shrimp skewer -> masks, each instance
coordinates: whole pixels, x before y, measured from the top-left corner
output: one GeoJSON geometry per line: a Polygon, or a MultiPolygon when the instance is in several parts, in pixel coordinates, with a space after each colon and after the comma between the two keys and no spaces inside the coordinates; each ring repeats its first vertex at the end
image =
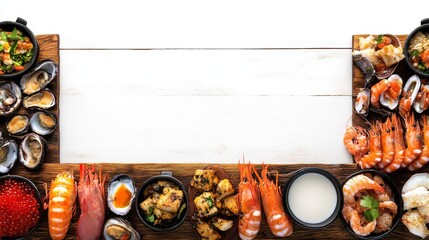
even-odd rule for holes
{"type": "Polygon", "coordinates": [[[374,167],[377,163],[381,161],[382,153],[381,137],[379,125],[377,122],[376,124],[372,126],[369,132],[369,153],[360,159],[359,164],[361,168],[370,168],[374,167]]]}
{"type": "Polygon", "coordinates": [[[405,145],[403,137],[403,130],[401,122],[397,115],[393,115],[392,120],[392,124],[394,128],[394,156],[392,162],[381,170],[385,171],[383,172],[390,173],[394,171],[395,171],[401,167],[401,165],[405,158],[405,145]]]}
{"type": "Polygon", "coordinates": [[[268,170],[268,165],[264,166],[263,164],[262,169],[261,176],[258,175],[257,171],[253,168],[254,172],[257,177],[259,181],[259,189],[261,194],[262,204],[266,217],[267,221],[272,233],[276,236],[281,237],[285,237],[291,235],[293,231],[293,225],[291,221],[286,214],[283,208],[281,195],[279,186],[278,185],[278,174],[277,172],[275,184],[267,178],[268,170]]]}
{"type": "Polygon", "coordinates": [[[77,230],[77,239],[87,240],[85,239],[95,240],[101,237],[105,214],[105,206],[104,185],[107,175],[102,180],[101,169],[98,177],[95,171],[95,167],[89,168],[82,164],[80,166],[80,179],[78,187],[78,193],[81,212],[78,223],[77,230]]]}
{"type": "Polygon", "coordinates": [[[68,230],[75,206],[75,202],[77,194],[77,189],[73,174],[69,172],[64,171],[58,175],[52,182],[50,189],[49,196],[49,200],[48,221],[50,237],[55,240],[64,239],[68,230]]]}
{"type": "Polygon", "coordinates": [[[244,158],[243,160],[243,164],[238,164],[239,169],[240,173],[240,182],[238,188],[237,200],[240,207],[239,211],[240,213],[239,225],[238,229],[240,238],[244,240],[250,240],[255,238],[260,228],[261,218],[261,212],[260,193],[257,185],[255,181],[252,176],[252,165],[249,163],[244,165],[244,158]]]}
{"type": "Polygon", "coordinates": [[[407,147],[405,153],[405,158],[402,164],[401,163],[401,167],[406,167],[412,163],[413,161],[419,157],[422,151],[422,144],[421,140],[422,140],[421,132],[418,122],[417,124],[414,117],[412,113],[411,115],[407,115],[405,118],[406,128],[406,139],[407,147]]]}
{"type": "Polygon", "coordinates": [[[414,171],[421,168],[429,162],[429,119],[425,114],[424,116],[423,114],[421,124],[422,122],[423,138],[424,146],[421,153],[419,157],[415,160],[407,167],[410,171],[414,171]]]}
{"type": "Polygon", "coordinates": [[[381,169],[390,164],[393,160],[395,151],[394,146],[394,134],[392,130],[392,123],[389,117],[384,124],[381,124],[381,142],[383,154],[382,155],[381,161],[377,164],[377,168],[381,169]]]}

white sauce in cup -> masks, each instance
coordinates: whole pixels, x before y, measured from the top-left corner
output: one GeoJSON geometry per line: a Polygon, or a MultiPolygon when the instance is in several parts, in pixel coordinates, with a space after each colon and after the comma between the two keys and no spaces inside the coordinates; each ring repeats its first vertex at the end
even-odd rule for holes
{"type": "Polygon", "coordinates": [[[312,224],[321,223],[330,217],[335,210],[337,203],[337,194],[334,184],[326,177],[318,173],[305,173],[294,180],[291,184],[287,198],[292,213],[299,219],[304,222],[312,224]]]}

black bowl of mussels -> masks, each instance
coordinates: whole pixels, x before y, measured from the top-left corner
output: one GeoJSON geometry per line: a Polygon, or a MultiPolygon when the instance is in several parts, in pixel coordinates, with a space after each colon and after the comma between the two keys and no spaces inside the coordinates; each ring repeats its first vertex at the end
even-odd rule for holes
{"type": "Polygon", "coordinates": [[[187,192],[183,184],[177,179],[173,177],[171,172],[162,172],[161,175],[154,176],[145,181],[138,191],[135,206],[139,219],[149,228],[156,231],[170,231],[180,226],[184,222],[187,215],[188,207],[188,197],[187,192]]]}
{"type": "Polygon", "coordinates": [[[10,21],[4,21],[0,22],[0,73],[0,79],[18,79],[30,69],[36,62],[39,51],[38,43],[34,34],[27,26],[27,21],[19,17],[18,16],[16,22],[10,21]]]}

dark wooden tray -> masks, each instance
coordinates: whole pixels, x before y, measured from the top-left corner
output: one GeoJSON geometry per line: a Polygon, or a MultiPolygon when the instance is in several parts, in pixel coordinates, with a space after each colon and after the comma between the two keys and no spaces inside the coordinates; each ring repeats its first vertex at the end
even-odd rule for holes
{"type": "MultiPolygon", "coordinates": [[[[48,34],[46,35],[37,35],[36,38],[39,44],[40,49],[38,58],[37,62],[49,59],[53,61],[57,64],[58,68],[58,74],[55,80],[47,86],[54,94],[56,98],[56,105],[47,111],[52,113],[56,116],[57,120],[57,127],[55,131],[49,135],[43,137],[47,142],[47,146],[48,150],[45,156],[45,163],[60,163],[60,113],[59,109],[60,95],[60,69],[59,46],[59,35],[55,34],[48,34]]],[[[3,137],[8,138],[7,132],[5,126],[9,118],[0,118],[0,129],[3,133],[3,137]]],[[[36,110],[28,110],[24,108],[21,103],[21,106],[17,113],[25,114],[30,117],[36,110]]],[[[16,163],[14,168],[21,168],[23,167],[20,163],[16,163]]],[[[20,79],[14,79],[15,83],[19,84],[20,79]]],[[[17,138],[13,138],[20,144],[21,140],[17,138]]]]}
{"type": "MultiPolygon", "coordinates": [[[[103,169],[103,173],[108,173],[107,182],[111,179],[114,175],[123,173],[131,176],[134,180],[137,187],[141,186],[145,180],[154,175],[158,175],[163,171],[169,171],[173,172],[173,176],[178,179],[188,188],[193,175],[196,169],[203,168],[208,165],[200,163],[198,164],[102,164],[103,169]]],[[[184,224],[173,231],[169,232],[156,232],[144,226],[144,225],[139,221],[134,206],[125,218],[129,220],[141,235],[142,239],[167,239],[173,235],[176,240],[194,239],[198,239],[198,235],[192,227],[191,221],[188,216],[184,224]]],[[[325,164],[295,164],[293,165],[272,165],[270,168],[272,174],[276,170],[280,172],[279,181],[282,188],[292,172],[304,167],[319,167],[325,169],[330,172],[342,182],[349,175],[357,171],[355,164],[337,164],[333,165],[325,164]]],[[[286,239],[353,239],[352,235],[344,228],[338,217],[332,224],[325,228],[320,230],[310,230],[302,228],[294,224],[294,233],[286,239]]],[[[79,164],[57,164],[47,163],[42,171],[32,173],[20,168],[14,170],[12,173],[27,177],[35,182],[40,191],[44,191],[42,184],[44,182],[50,186],[51,181],[60,172],[64,170],[73,171],[76,179],[79,178],[79,164]]],[[[413,239],[413,236],[401,222],[395,231],[389,235],[389,239],[413,239]]],[[[49,238],[47,219],[47,213],[43,217],[40,227],[35,232],[32,239],[45,239],[49,238]]],[[[233,183],[236,187],[240,179],[237,164],[223,164],[222,166],[231,177],[233,183]]],[[[279,239],[272,235],[266,222],[265,215],[263,217],[261,228],[256,239],[279,239]]],[[[396,172],[390,175],[398,186],[400,190],[404,182],[414,173],[406,172],[396,172]]],[[[67,239],[75,239],[76,228],[80,210],[78,206],[76,216],[73,217],[71,226],[68,232],[67,239]]],[[[106,220],[113,215],[106,205],[106,220]]],[[[429,167],[425,167],[418,172],[428,171],[429,167]]],[[[101,165],[97,163],[96,167],[98,170],[101,165]]],[[[261,166],[256,166],[259,170],[261,166]]],[[[105,187],[107,190],[107,183],[105,187]]]]}

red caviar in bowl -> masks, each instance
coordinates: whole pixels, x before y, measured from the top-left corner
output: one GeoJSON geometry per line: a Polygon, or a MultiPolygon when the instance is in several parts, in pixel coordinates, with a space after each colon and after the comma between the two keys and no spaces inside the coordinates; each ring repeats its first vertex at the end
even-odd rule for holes
{"type": "Polygon", "coordinates": [[[40,204],[37,198],[36,199],[37,194],[34,188],[29,184],[27,182],[11,178],[9,178],[3,181],[0,181],[0,239],[4,237],[15,238],[27,235],[37,224],[40,218],[40,204]]]}

